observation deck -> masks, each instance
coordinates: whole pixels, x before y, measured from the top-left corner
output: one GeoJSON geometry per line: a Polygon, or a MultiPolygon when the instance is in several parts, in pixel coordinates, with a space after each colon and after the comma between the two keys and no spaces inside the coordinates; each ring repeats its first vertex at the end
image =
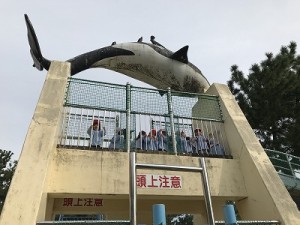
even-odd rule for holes
{"type": "Polygon", "coordinates": [[[195,94],[145,88],[133,87],[129,85],[120,85],[70,78],[68,82],[68,87],[64,107],[64,113],[61,132],[58,142],[58,147],[65,148],[76,148],[90,150],[133,151],[147,153],[160,153],[178,155],[198,156],[224,158],[232,158],[228,145],[226,135],[224,131],[224,124],[218,96],[205,94],[195,94]],[[95,121],[103,133],[100,138],[100,142],[96,145],[92,140],[97,137],[88,131],[95,121]],[[197,134],[194,131],[201,130],[202,143],[196,143],[197,134]],[[149,145],[150,136],[156,142],[154,147],[149,145]],[[160,138],[161,132],[164,132],[164,137],[160,138]],[[142,133],[141,138],[137,138],[140,132],[142,133]],[[184,138],[181,132],[185,133],[184,138]]]}
{"type": "MultiPolygon", "coordinates": [[[[32,120],[12,182],[1,217],[0,225],[14,224],[33,225],[47,221],[54,221],[57,215],[101,215],[102,219],[129,221],[133,224],[152,224],[152,204],[165,204],[167,214],[193,214],[195,224],[214,224],[214,220],[223,220],[222,208],[227,200],[234,201],[241,218],[246,221],[278,221],[283,225],[300,223],[299,211],[277,173],[290,174],[281,167],[274,167],[271,162],[280,159],[276,153],[270,151],[270,159],[260,144],[241,110],[226,85],[212,84],[205,94],[195,94],[134,87],[130,85],[120,85],[70,78],[70,64],[53,61],[48,72],[43,89],[32,120]],[[150,148],[150,133],[155,141],[156,148],[150,148]],[[180,137],[183,130],[186,138],[180,137]],[[95,125],[101,129],[91,129],[95,125]],[[137,138],[141,132],[143,138],[137,138]],[[98,139],[94,143],[95,134],[98,139]]],[[[291,167],[292,177],[297,177],[296,171],[291,167]]],[[[288,165],[293,161],[287,158],[288,165]]]]}
{"type": "MultiPolygon", "coordinates": [[[[120,85],[73,78],[69,78],[64,107],[64,113],[61,132],[58,142],[58,147],[63,148],[74,148],[95,151],[110,151],[127,152],[126,146],[130,146],[129,151],[136,151],[137,153],[160,154],[169,154],[193,157],[232,158],[224,129],[224,124],[218,96],[214,95],[185,93],[181,92],[135,87],[128,85],[120,85]],[[152,148],[147,141],[149,134],[153,130],[157,131],[162,130],[166,130],[166,143],[164,151],[160,151],[156,148],[152,148]],[[94,119],[100,122],[101,130],[105,129],[105,134],[99,146],[92,146],[92,135],[87,134],[89,127],[93,125],[94,119]],[[195,129],[200,129],[207,142],[207,148],[197,149],[198,148],[188,141],[195,136],[195,129]],[[181,143],[180,135],[183,130],[185,133],[187,142],[181,143]],[[140,138],[136,138],[141,131],[145,131],[146,135],[144,139],[140,138]],[[130,130],[129,142],[126,142],[126,129],[130,130]],[[119,133],[121,138],[117,140],[112,138],[119,133]],[[130,124],[126,125],[128,120],[127,115],[130,115],[130,124]],[[183,144],[191,145],[188,147],[183,144]]],[[[300,158],[289,154],[280,152],[275,150],[265,149],[266,152],[279,175],[287,188],[295,195],[300,191],[300,158]]]]}

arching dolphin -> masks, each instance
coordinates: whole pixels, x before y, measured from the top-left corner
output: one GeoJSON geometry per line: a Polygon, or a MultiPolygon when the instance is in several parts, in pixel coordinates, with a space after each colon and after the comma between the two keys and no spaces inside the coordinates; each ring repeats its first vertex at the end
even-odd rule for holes
{"type": "MultiPolygon", "coordinates": [[[[66,61],[71,63],[71,75],[74,75],[86,69],[99,67],[109,69],[121,73],[149,84],[159,89],[165,89],[169,87],[173,90],[179,91],[203,93],[208,89],[209,83],[198,68],[188,61],[187,52],[189,46],[185,46],[174,53],[167,49],[150,43],[138,42],[132,42],[130,43],[122,43],[109,46],[85,53],[68,60],[66,61]]],[[[31,55],[34,61],[34,65],[38,70],[49,69],[51,61],[43,57],[40,48],[36,34],[28,16],[25,14],[25,18],[27,29],[31,55]]]]}

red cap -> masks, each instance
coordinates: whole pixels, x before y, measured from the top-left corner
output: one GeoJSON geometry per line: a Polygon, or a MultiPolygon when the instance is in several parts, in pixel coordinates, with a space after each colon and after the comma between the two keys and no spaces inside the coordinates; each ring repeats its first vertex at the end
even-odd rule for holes
{"type": "Polygon", "coordinates": [[[153,136],[156,136],[156,131],[157,130],[153,129],[152,128],[151,133],[153,136]]]}

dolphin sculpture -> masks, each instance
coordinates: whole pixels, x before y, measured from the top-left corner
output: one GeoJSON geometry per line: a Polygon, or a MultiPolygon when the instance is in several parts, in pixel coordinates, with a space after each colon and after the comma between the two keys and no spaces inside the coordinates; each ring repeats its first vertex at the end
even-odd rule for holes
{"type": "MultiPolygon", "coordinates": [[[[205,92],[209,88],[209,83],[198,68],[188,61],[187,52],[189,46],[185,46],[175,52],[154,44],[137,41],[139,42],[120,43],[105,47],[79,55],[66,61],[71,64],[71,75],[74,75],[84,70],[91,68],[104,68],[118,72],[151,85],[159,89],[167,89],[169,86],[172,90],[179,91],[201,93],[205,92]]],[[[30,47],[30,51],[34,64],[32,65],[41,71],[44,69],[48,70],[50,66],[51,61],[43,57],[35,31],[28,16],[24,14],[27,28],[28,39],[30,47]]]]}

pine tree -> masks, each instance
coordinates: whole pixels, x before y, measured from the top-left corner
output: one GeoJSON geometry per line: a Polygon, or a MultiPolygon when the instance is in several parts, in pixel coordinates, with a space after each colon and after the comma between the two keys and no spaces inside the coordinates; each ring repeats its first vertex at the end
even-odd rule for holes
{"type": "Polygon", "coordinates": [[[11,151],[8,151],[0,149],[0,213],[1,213],[4,202],[13,176],[17,163],[17,161],[12,161],[11,158],[13,154],[11,151]]]}
{"type": "Polygon", "coordinates": [[[300,75],[300,56],[296,56],[296,42],[291,42],[288,46],[282,46],[279,53],[275,56],[271,53],[266,53],[266,59],[259,64],[253,64],[249,70],[249,74],[245,77],[242,71],[239,70],[237,65],[231,66],[231,78],[228,82],[229,88],[235,97],[239,105],[260,141],[263,147],[293,154],[293,155],[300,156],[300,75]]]}

